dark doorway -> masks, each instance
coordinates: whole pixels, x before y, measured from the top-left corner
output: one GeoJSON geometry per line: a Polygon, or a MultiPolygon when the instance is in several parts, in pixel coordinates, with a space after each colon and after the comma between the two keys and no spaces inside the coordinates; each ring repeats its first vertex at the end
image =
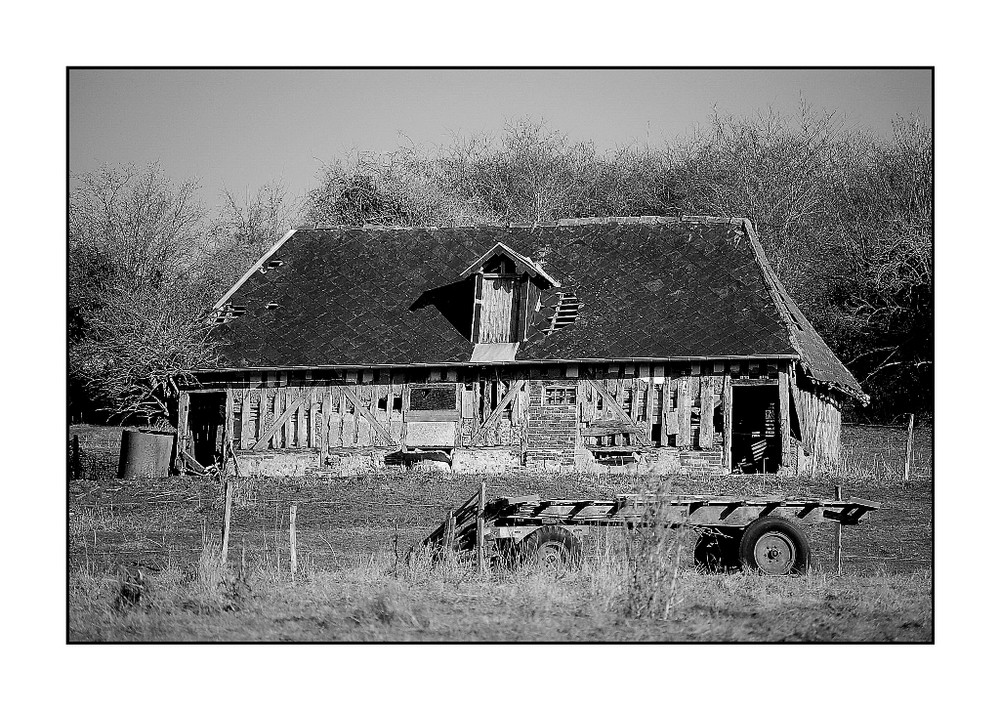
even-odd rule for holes
{"type": "Polygon", "coordinates": [[[781,440],[779,412],[779,394],[777,385],[733,386],[732,435],[732,471],[738,473],[776,472],[781,464],[781,440]]]}
{"type": "Polygon", "coordinates": [[[201,466],[211,466],[222,459],[222,450],[225,427],[225,393],[192,393],[190,399],[189,423],[194,457],[201,466]]]}

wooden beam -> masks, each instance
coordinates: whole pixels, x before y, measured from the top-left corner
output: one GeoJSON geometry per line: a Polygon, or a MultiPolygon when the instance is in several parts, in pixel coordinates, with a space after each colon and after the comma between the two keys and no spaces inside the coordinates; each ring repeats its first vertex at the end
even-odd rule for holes
{"type": "Polygon", "coordinates": [[[227,448],[231,443],[233,439],[234,429],[233,419],[234,419],[235,390],[231,388],[227,388],[225,395],[225,414],[223,450],[223,458],[225,458],[227,448]]]}
{"type": "Polygon", "coordinates": [[[810,427],[810,421],[804,408],[805,405],[804,398],[801,394],[798,386],[793,384],[790,389],[795,406],[796,414],[799,424],[799,430],[801,438],[800,442],[804,452],[807,455],[812,455],[813,451],[813,440],[812,431],[810,427]]]}
{"type": "Polygon", "coordinates": [[[242,400],[241,431],[240,448],[245,449],[249,447],[249,441],[252,437],[251,420],[252,404],[250,387],[242,390],[242,400]]]}
{"type": "Polygon", "coordinates": [[[779,403],[779,413],[780,419],[779,423],[781,443],[781,464],[787,466],[790,462],[791,451],[790,416],[789,376],[787,369],[783,367],[778,373],[779,403]]]}
{"type": "Polygon", "coordinates": [[[472,438],[472,445],[474,446],[481,443],[486,433],[493,425],[500,416],[504,410],[526,383],[526,380],[516,380],[499,401],[496,408],[492,410],[481,426],[474,430],[472,438]]]}
{"type": "Polygon", "coordinates": [[[654,397],[656,394],[656,390],[651,380],[644,382],[646,395],[645,418],[645,434],[652,444],[653,411],[654,397]]]}
{"type": "Polygon", "coordinates": [[[189,466],[197,473],[204,473],[206,468],[196,461],[197,460],[185,451],[179,449],[178,456],[178,460],[185,462],[189,466]]]}
{"type": "Polygon", "coordinates": [[[732,463],[731,459],[732,447],[732,381],[731,376],[728,372],[723,375],[722,401],[721,405],[723,410],[723,454],[722,458],[723,466],[723,470],[727,473],[731,471],[732,463]]]}
{"type": "MultiPolygon", "coordinates": [[[[190,394],[185,391],[180,391],[178,398],[177,446],[178,454],[182,454],[187,452],[187,445],[189,437],[189,428],[190,394]]],[[[175,459],[175,468],[179,471],[183,471],[182,458],[178,455],[175,459]]]]}
{"type": "Polygon", "coordinates": [[[299,404],[295,406],[289,417],[285,421],[282,438],[283,448],[293,448],[295,444],[294,439],[295,433],[292,419],[296,417],[303,398],[301,389],[288,387],[283,394],[283,402],[288,405],[289,400],[297,401],[299,404]]]}
{"type": "Polygon", "coordinates": [[[343,387],[342,391],[348,400],[354,405],[355,413],[360,415],[369,422],[379,435],[384,439],[387,444],[400,444],[400,442],[394,439],[390,430],[372,413],[368,407],[364,405],[350,387],[343,387]]]}
{"type": "Polygon", "coordinates": [[[691,409],[689,388],[690,388],[691,377],[687,376],[678,377],[677,389],[678,393],[677,412],[678,423],[677,446],[683,448],[691,446],[691,409]]]}
{"type": "Polygon", "coordinates": [[[323,392],[320,419],[320,430],[319,445],[321,457],[325,455],[329,448],[329,443],[331,434],[332,406],[333,399],[332,388],[326,386],[323,392]]]}
{"type": "Polygon", "coordinates": [[[701,401],[700,420],[699,447],[703,450],[711,450],[714,442],[714,377],[703,374],[700,378],[700,395],[701,401]]]}
{"type": "Polygon", "coordinates": [[[591,380],[590,384],[604,400],[606,407],[610,409],[613,414],[630,426],[635,427],[639,430],[638,437],[642,445],[650,445],[650,439],[623,408],[602,383],[596,380],[591,380]]]}
{"type": "Polygon", "coordinates": [[[281,428],[298,408],[301,404],[303,396],[299,395],[299,397],[288,402],[284,410],[275,419],[270,426],[258,440],[252,448],[253,451],[261,451],[266,449],[267,443],[281,428]]]}

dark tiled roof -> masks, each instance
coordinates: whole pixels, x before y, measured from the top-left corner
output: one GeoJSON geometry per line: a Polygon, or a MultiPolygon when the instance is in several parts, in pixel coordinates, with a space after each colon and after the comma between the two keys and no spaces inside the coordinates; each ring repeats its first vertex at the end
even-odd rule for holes
{"type": "MultiPolygon", "coordinates": [[[[538,264],[561,285],[542,292],[542,309],[534,315],[517,360],[669,358],[800,354],[765,268],[759,263],[750,236],[740,220],[641,219],[571,220],[554,225],[392,229],[332,228],[300,228],[269,258],[282,264],[264,272],[255,269],[227,302],[247,309],[246,315],[218,327],[223,367],[235,368],[424,363],[468,363],[474,348],[468,337],[472,298],[470,282],[460,278],[462,271],[499,241],[538,264]],[[546,332],[560,292],[574,293],[582,305],[575,323],[550,333],[546,332]]],[[[839,364],[820,339],[821,349],[839,364]]]]}

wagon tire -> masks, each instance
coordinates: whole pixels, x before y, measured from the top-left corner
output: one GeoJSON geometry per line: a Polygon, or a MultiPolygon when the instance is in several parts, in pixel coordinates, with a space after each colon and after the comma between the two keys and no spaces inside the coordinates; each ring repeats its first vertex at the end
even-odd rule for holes
{"type": "Polygon", "coordinates": [[[705,571],[712,573],[720,573],[739,568],[739,539],[723,531],[715,529],[702,533],[694,546],[694,556],[697,566],[705,571]]]}
{"type": "Polygon", "coordinates": [[[784,518],[772,517],[763,517],[752,522],[744,531],[739,541],[738,552],[739,561],[744,570],[770,575],[799,574],[803,573],[809,568],[810,548],[805,533],[794,523],[784,518]]]}
{"type": "Polygon", "coordinates": [[[581,546],[578,540],[570,531],[558,526],[544,526],[524,538],[519,546],[520,557],[525,563],[534,564],[548,569],[569,568],[575,568],[579,566],[582,560],[581,546]]]}

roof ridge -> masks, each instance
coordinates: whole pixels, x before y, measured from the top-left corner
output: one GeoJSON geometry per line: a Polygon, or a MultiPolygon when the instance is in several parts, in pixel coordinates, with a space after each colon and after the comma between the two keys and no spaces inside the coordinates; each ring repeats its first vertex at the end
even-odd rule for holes
{"type": "Polygon", "coordinates": [[[644,216],[616,216],[565,218],[547,222],[517,223],[486,222],[469,225],[430,224],[405,226],[372,224],[368,223],[360,225],[312,224],[302,224],[295,228],[302,230],[351,230],[374,231],[405,231],[446,229],[455,230],[472,230],[486,228],[525,228],[605,225],[698,223],[703,224],[728,224],[739,226],[744,224],[744,218],[709,216],[711,215],[678,215],[674,216],[656,215],[644,216]]]}

